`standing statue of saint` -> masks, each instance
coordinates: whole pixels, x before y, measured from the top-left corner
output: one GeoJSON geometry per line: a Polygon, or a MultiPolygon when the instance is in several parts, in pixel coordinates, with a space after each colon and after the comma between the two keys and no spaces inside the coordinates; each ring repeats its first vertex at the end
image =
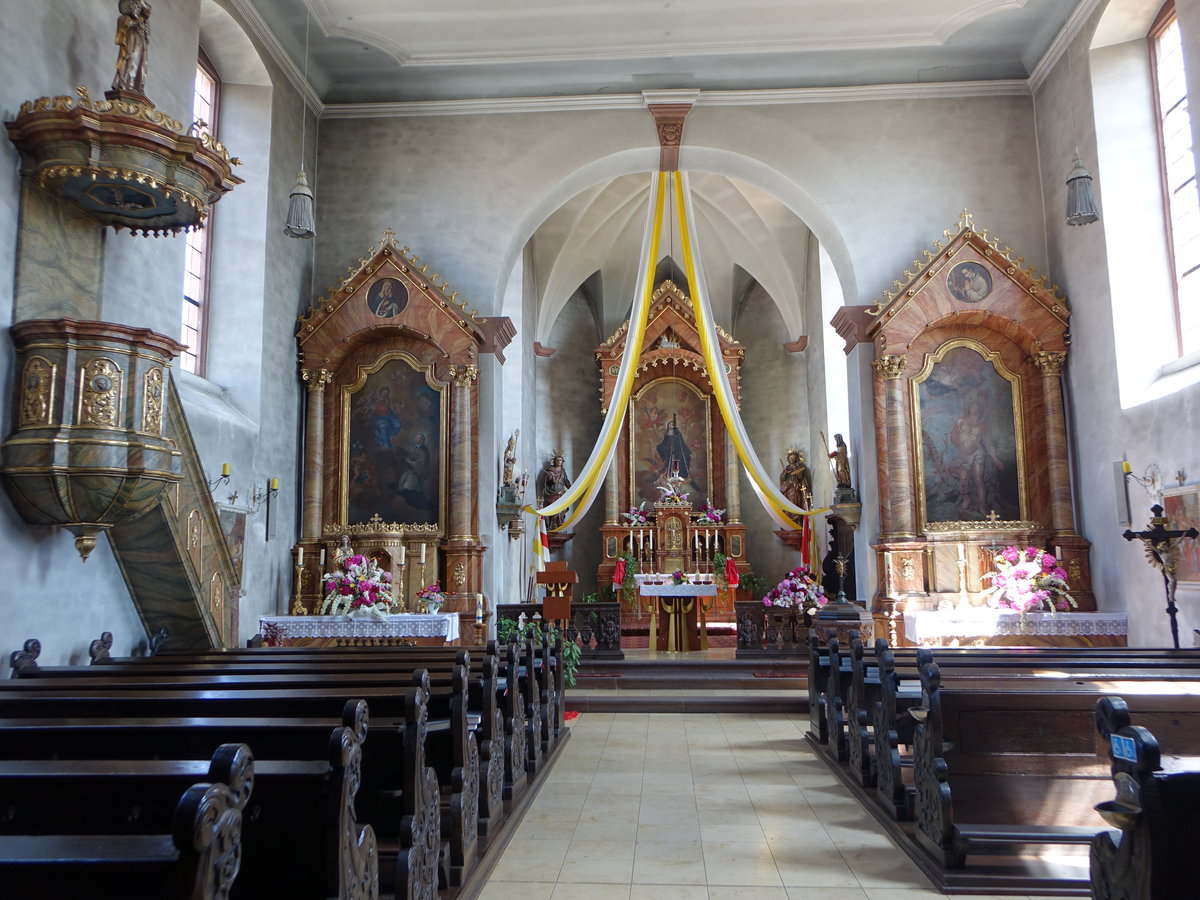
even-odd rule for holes
{"type": "Polygon", "coordinates": [[[811,474],[806,464],[803,452],[792,448],[787,454],[787,458],[780,476],[780,483],[781,491],[788,500],[802,509],[810,509],[812,494],[811,474]]]}
{"type": "Polygon", "coordinates": [[[146,0],[119,0],[118,6],[120,14],[115,40],[119,49],[115,76],[112,86],[112,91],[125,91],[143,94],[147,67],[150,36],[149,18],[151,9],[146,0]]]}
{"type": "MultiPolygon", "coordinates": [[[[538,504],[541,509],[554,502],[565,494],[571,483],[564,467],[564,458],[560,450],[555,449],[545,463],[537,479],[538,504]]],[[[562,525],[566,519],[566,512],[546,517],[546,529],[553,529],[562,525]]]]}
{"type": "Polygon", "coordinates": [[[515,466],[517,461],[515,446],[520,434],[520,429],[516,429],[508,440],[503,457],[503,469],[501,482],[502,486],[509,486],[515,484],[514,477],[515,466]]]}
{"type": "Polygon", "coordinates": [[[833,467],[836,487],[840,489],[849,489],[851,485],[851,478],[848,457],[848,448],[841,434],[835,434],[835,448],[828,456],[834,460],[833,467]]]}

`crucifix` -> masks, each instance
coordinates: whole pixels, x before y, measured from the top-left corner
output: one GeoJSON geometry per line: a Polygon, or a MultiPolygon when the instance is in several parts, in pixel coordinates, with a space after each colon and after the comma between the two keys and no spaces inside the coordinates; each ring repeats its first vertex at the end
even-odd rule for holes
{"type": "Polygon", "coordinates": [[[1185,538],[1196,539],[1200,534],[1194,527],[1183,530],[1170,530],[1166,528],[1168,520],[1161,505],[1156,504],[1151,507],[1150,527],[1147,531],[1137,532],[1126,530],[1122,535],[1129,541],[1137,539],[1143,542],[1148,562],[1162,571],[1167,601],[1166,611],[1170,619],[1170,625],[1175,649],[1180,649],[1175,598],[1179,542],[1185,538]]]}

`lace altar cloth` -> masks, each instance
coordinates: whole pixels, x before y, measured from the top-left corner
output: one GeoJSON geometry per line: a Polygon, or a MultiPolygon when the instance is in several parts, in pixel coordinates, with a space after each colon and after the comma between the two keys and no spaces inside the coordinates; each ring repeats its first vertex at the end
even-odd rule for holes
{"type": "Polygon", "coordinates": [[[1126,612],[1027,613],[1027,623],[1022,627],[1018,611],[983,608],[979,609],[946,611],[928,610],[904,613],[905,636],[914,643],[939,639],[1010,635],[1069,636],[1128,635],[1128,621],[1126,612]]]}
{"type": "Polygon", "coordinates": [[[274,644],[280,640],[327,638],[370,638],[439,637],[449,644],[459,638],[459,617],[457,613],[442,614],[402,614],[388,615],[383,618],[343,616],[278,616],[260,617],[260,632],[268,643],[274,644]]]}
{"type": "Polygon", "coordinates": [[[684,597],[717,597],[718,590],[717,585],[711,582],[699,583],[685,582],[677,585],[671,582],[669,576],[661,576],[666,583],[651,583],[645,580],[646,576],[635,576],[641,596],[684,597]]]}

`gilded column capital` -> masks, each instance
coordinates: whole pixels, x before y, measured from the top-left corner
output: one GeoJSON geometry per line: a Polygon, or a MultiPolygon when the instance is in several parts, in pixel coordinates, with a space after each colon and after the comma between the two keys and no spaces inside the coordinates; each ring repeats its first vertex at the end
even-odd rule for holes
{"type": "Polygon", "coordinates": [[[1029,360],[1040,370],[1043,375],[1056,375],[1061,374],[1067,355],[1066,351],[1037,351],[1029,360]]]}
{"type": "Polygon", "coordinates": [[[468,387],[477,380],[478,372],[478,368],[474,365],[457,366],[453,365],[449,367],[449,373],[456,386],[463,388],[468,387]]]}
{"type": "Polygon", "coordinates": [[[871,364],[879,376],[886,380],[892,380],[900,378],[906,368],[907,358],[903,355],[884,355],[875,360],[871,364]]]}
{"type": "Polygon", "coordinates": [[[332,381],[332,373],[322,367],[321,369],[302,369],[301,374],[302,380],[306,382],[310,391],[322,391],[326,385],[332,381]]]}

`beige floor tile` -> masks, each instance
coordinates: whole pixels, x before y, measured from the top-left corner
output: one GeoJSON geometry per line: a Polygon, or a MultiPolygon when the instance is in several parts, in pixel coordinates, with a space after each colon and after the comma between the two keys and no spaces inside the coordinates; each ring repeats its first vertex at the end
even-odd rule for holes
{"type": "Polygon", "coordinates": [[[637,823],[636,829],[638,843],[659,841],[677,843],[683,842],[692,843],[698,843],[701,839],[701,832],[699,822],[694,817],[683,821],[674,821],[667,823],[637,823]]]}
{"type": "Polygon", "coordinates": [[[528,881],[531,873],[536,872],[544,879],[549,879],[552,875],[556,879],[569,847],[569,840],[513,840],[505,850],[503,855],[489,877],[489,881],[528,881]]]}
{"type": "Polygon", "coordinates": [[[786,888],[788,900],[868,900],[867,893],[860,888],[854,887],[839,888],[835,887],[801,887],[791,886],[786,888]]]}
{"type": "Polygon", "coordinates": [[[771,846],[777,868],[784,885],[791,887],[818,886],[853,888],[861,886],[855,874],[835,847],[816,843],[808,844],[801,842],[785,842],[771,846]]]}
{"type": "Polygon", "coordinates": [[[701,821],[700,830],[703,841],[716,843],[725,842],[754,842],[761,843],[766,839],[759,822],[725,822],[701,821]]]}
{"type": "Polygon", "coordinates": [[[583,884],[618,884],[629,885],[632,879],[634,860],[632,856],[626,859],[603,858],[587,859],[572,862],[568,853],[568,861],[563,864],[558,876],[558,883],[583,884]]]}
{"type": "Polygon", "coordinates": [[[630,889],[630,900],[708,900],[708,888],[704,885],[672,884],[640,884],[635,882],[630,889]]]}
{"type": "MultiPolygon", "coordinates": [[[[558,883],[550,900],[628,900],[630,893],[630,886],[626,884],[612,884],[592,883],[588,884],[568,883],[558,883]]],[[[517,900],[517,894],[508,899],[517,900]]]]}
{"type": "Polygon", "coordinates": [[[744,842],[703,842],[703,847],[707,880],[710,885],[784,886],[770,849],[763,843],[744,842]]]}
{"type": "Polygon", "coordinates": [[[633,859],[635,847],[635,839],[612,839],[584,840],[577,838],[571,841],[564,862],[564,866],[571,865],[585,860],[608,859],[633,859]]]}
{"type": "Polygon", "coordinates": [[[633,874],[633,884],[651,884],[668,885],[681,884],[706,885],[706,872],[700,843],[639,841],[635,858],[633,874]]]}
{"type": "MultiPolygon", "coordinates": [[[[931,890],[915,890],[876,888],[866,888],[867,900],[944,900],[944,895],[939,892],[931,890]]],[[[971,900],[977,900],[973,896],[971,900]]]]}
{"type": "Polygon", "coordinates": [[[580,823],[575,825],[571,836],[572,842],[581,841],[598,841],[602,840],[633,841],[638,838],[639,830],[635,820],[613,820],[609,821],[580,823]]]}
{"type": "Polygon", "coordinates": [[[575,823],[558,820],[537,820],[527,817],[523,819],[514,835],[514,840],[522,841],[529,840],[557,840],[573,838],[578,827],[575,823]]]}
{"type": "Polygon", "coordinates": [[[786,890],[782,887],[748,886],[727,886],[709,885],[709,900],[788,900],[786,890]]]}
{"type": "Polygon", "coordinates": [[[551,900],[556,887],[555,883],[538,882],[498,881],[493,876],[478,895],[477,900],[511,900],[516,897],[526,900],[551,900]]]}

